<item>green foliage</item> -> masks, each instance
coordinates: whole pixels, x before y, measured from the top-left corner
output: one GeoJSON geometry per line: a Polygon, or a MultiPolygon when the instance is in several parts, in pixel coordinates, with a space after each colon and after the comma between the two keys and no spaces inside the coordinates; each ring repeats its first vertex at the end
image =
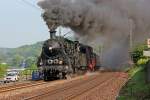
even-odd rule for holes
{"type": "Polygon", "coordinates": [[[139,59],[144,58],[145,58],[143,55],[143,50],[147,49],[147,46],[142,44],[143,45],[140,45],[135,48],[134,49],[132,53],[132,57],[135,64],[137,63],[139,59]]]}
{"type": "Polygon", "coordinates": [[[4,54],[0,54],[0,63],[1,63],[5,62],[6,58],[4,54]]]}
{"type": "Polygon", "coordinates": [[[34,63],[33,65],[32,65],[27,69],[35,69],[36,71],[37,67],[34,63]]]}
{"type": "Polygon", "coordinates": [[[8,66],[6,65],[0,64],[0,79],[2,76],[3,78],[6,73],[8,66]]]}
{"type": "Polygon", "coordinates": [[[19,66],[22,61],[22,60],[25,58],[21,56],[17,54],[17,55],[14,56],[14,58],[12,58],[12,65],[17,66],[19,66]]]}
{"type": "Polygon", "coordinates": [[[18,66],[23,62],[21,61],[25,61],[27,62],[27,66],[29,66],[35,63],[37,59],[37,58],[40,54],[43,42],[40,42],[32,45],[28,45],[22,46],[18,48],[12,48],[14,49],[8,48],[0,48],[0,62],[5,62],[9,64],[11,66],[17,67],[18,66]]]}
{"type": "Polygon", "coordinates": [[[128,72],[129,77],[131,78],[139,71],[145,67],[141,67],[135,66],[131,68],[128,72]]]}
{"type": "Polygon", "coordinates": [[[22,75],[31,75],[33,71],[37,70],[37,66],[34,64],[32,64],[32,65],[28,67],[28,68],[21,72],[22,75]]]}
{"type": "Polygon", "coordinates": [[[134,49],[132,53],[132,57],[135,64],[135,66],[131,68],[128,72],[130,79],[124,88],[121,90],[119,98],[116,100],[144,100],[143,98],[146,96],[148,96],[150,91],[150,84],[146,84],[146,75],[145,66],[148,60],[149,60],[148,58],[143,56],[143,51],[147,49],[148,49],[146,45],[140,45],[135,48],[134,49]]]}
{"type": "Polygon", "coordinates": [[[121,91],[120,94],[120,98],[119,96],[118,100],[144,100],[143,98],[146,96],[148,96],[150,91],[150,84],[148,84],[144,81],[146,81],[146,76],[144,75],[146,75],[145,71],[145,67],[141,66],[136,66],[131,69],[129,75],[130,73],[130,79],[126,85],[121,91]]]}
{"type": "Polygon", "coordinates": [[[146,64],[149,59],[147,58],[142,58],[137,61],[137,65],[141,65],[141,66],[146,64]]]}
{"type": "Polygon", "coordinates": [[[36,63],[36,59],[38,58],[35,57],[28,57],[25,62],[26,62],[27,67],[30,68],[30,66],[32,66],[36,63]]]}

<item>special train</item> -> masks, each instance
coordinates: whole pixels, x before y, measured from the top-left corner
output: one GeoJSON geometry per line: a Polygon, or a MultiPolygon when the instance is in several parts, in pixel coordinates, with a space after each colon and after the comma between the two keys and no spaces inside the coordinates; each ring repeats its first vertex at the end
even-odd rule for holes
{"type": "Polygon", "coordinates": [[[50,35],[51,38],[45,41],[43,45],[41,54],[38,58],[38,60],[37,65],[40,72],[43,73],[43,79],[46,81],[56,78],[62,79],[67,78],[67,76],[80,73],[84,73],[88,71],[95,71],[99,69],[100,65],[100,57],[93,52],[93,48],[89,46],[82,44],[77,41],[72,41],[63,37],[60,37],[55,35],[56,31],[51,31],[50,33],[51,37],[50,35]]]}

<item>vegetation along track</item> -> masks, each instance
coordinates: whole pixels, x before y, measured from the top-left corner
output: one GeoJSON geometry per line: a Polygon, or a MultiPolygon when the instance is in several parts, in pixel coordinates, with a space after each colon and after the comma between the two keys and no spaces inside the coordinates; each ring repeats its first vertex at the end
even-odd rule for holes
{"type": "Polygon", "coordinates": [[[15,90],[21,89],[29,87],[41,85],[45,84],[47,83],[42,81],[38,81],[36,82],[24,83],[20,83],[12,85],[0,87],[0,93],[9,92],[15,90]]]}
{"type": "Polygon", "coordinates": [[[87,78],[83,80],[79,80],[71,83],[68,83],[68,84],[61,87],[57,88],[53,90],[48,89],[41,93],[34,95],[30,97],[25,98],[24,100],[36,100],[45,98],[44,99],[44,100],[48,100],[50,99],[54,100],[58,99],[67,100],[74,99],[76,97],[81,95],[82,94],[83,94],[96,87],[104,84],[107,83],[115,78],[113,74],[114,73],[106,73],[108,74],[100,75],[102,74],[98,75],[88,78],[87,76],[87,78]],[[100,78],[101,77],[103,78],[100,78]]]}

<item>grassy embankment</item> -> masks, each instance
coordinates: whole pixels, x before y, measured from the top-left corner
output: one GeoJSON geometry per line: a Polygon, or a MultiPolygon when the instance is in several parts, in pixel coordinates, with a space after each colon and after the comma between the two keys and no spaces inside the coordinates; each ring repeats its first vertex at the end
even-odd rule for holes
{"type": "Polygon", "coordinates": [[[119,100],[150,100],[150,84],[147,84],[146,81],[146,72],[145,68],[146,70],[145,64],[137,64],[139,65],[135,66],[128,71],[129,76],[130,78],[128,82],[122,89],[120,93],[120,95],[118,99],[119,100]]]}

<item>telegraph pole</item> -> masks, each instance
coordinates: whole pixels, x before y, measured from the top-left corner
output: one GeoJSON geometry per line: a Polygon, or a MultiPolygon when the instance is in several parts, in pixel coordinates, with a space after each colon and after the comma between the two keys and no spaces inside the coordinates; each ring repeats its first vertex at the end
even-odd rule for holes
{"type": "Polygon", "coordinates": [[[130,58],[132,59],[130,59],[132,63],[133,61],[132,53],[133,45],[133,23],[132,19],[129,19],[129,39],[130,37],[129,41],[130,51],[129,49],[130,54],[130,58]]]}
{"type": "Polygon", "coordinates": [[[132,51],[133,47],[133,22],[130,18],[129,20],[130,28],[130,51],[132,51]]]}

